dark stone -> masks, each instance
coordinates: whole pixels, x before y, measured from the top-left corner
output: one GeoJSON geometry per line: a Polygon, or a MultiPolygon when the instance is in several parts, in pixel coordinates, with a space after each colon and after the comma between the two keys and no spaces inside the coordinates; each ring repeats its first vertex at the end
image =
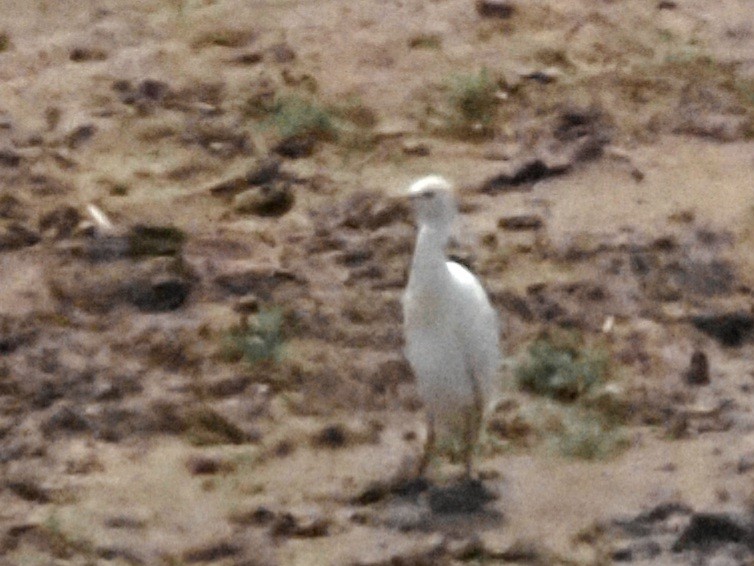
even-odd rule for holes
{"type": "Polygon", "coordinates": [[[443,487],[430,487],[428,500],[430,508],[433,513],[444,514],[474,513],[481,510],[485,504],[495,499],[495,495],[485,487],[480,480],[466,479],[457,483],[443,487]]]}
{"type": "Polygon", "coordinates": [[[284,157],[293,159],[297,159],[311,156],[314,151],[316,140],[314,136],[310,135],[294,135],[281,140],[274,148],[274,152],[284,157]]]}
{"type": "Polygon", "coordinates": [[[696,385],[698,386],[710,384],[709,369],[709,364],[707,356],[702,350],[697,350],[691,355],[690,366],[687,370],[684,375],[686,383],[690,385],[696,385]]]}
{"type": "Polygon", "coordinates": [[[148,285],[135,284],[131,289],[131,298],[130,302],[140,310],[146,312],[167,312],[176,310],[180,308],[186,300],[191,289],[189,282],[184,279],[177,277],[160,277],[148,285]]]}
{"type": "Polygon", "coordinates": [[[78,148],[82,144],[92,138],[96,132],[96,127],[92,124],[85,124],[80,126],[79,126],[69,133],[66,137],[66,143],[69,148],[74,149],[78,148]]]}
{"type": "Polygon", "coordinates": [[[635,541],[628,545],[613,552],[612,559],[617,562],[630,562],[640,560],[651,560],[662,554],[662,547],[657,541],[649,539],[650,540],[643,540],[635,541]]]}
{"type": "Polygon", "coordinates": [[[715,513],[698,513],[693,515],[690,523],[675,542],[672,548],[673,552],[680,552],[685,550],[703,548],[726,543],[744,544],[754,549],[754,532],[750,523],[737,516],[731,514],[715,513]]]}
{"type": "Polygon", "coordinates": [[[30,343],[36,338],[38,331],[34,326],[22,320],[7,316],[0,315],[0,355],[11,353],[21,346],[30,343]]]}
{"type": "Polygon", "coordinates": [[[0,149],[0,166],[7,167],[18,167],[21,162],[21,156],[17,153],[9,149],[0,149]]]}
{"type": "Polygon", "coordinates": [[[281,160],[273,156],[261,159],[246,174],[246,182],[250,185],[264,185],[274,180],[280,175],[281,160]]]}
{"type": "Polygon", "coordinates": [[[242,394],[247,388],[252,380],[250,376],[246,375],[239,375],[235,376],[229,377],[210,383],[207,387],[207,392],[210,396],[222,398],[242,394]]]}
{"type": "Polygon", "coordinates": [[[729,313],[705,315],[698,315],[691,317],[691,322],[697,329],[714,338],[724,346],[729,347],[737,347],[742,345],[745,341],[749,340],[754,329],[754,317],[749,313],[742,311],[729,312],[729,313]]]}
{"type": "Polygon", "coordinates": [[[72,407],[67,405],[64,405],[59,408],[49,417],[43,422],[40,428],[45,436],[52,436],[59,432],[67,432],[78,433],[90,430],[91,426],[88,420],[82,416],[72,407]]]}
{"type": "Polygon", "coordinates": [[[69,54],[69,59],[74,62],[78,62],[99,61],[107,59],[107,54],[103,49],[84,47],[76,47],[71,50],[69,54]]]}
{"type": "Polygon", "coordinates": [[[67,205],[63,205],[52,210],[42,216],[39,221],[39,227],[41,232],[52,231],[54,239],[67,238],[72,234],[81,221],[81,216],[75,208],[67,205]]]}
{"type": "Polygon", "coordinates": [[[545,161],[539,158],[534,159],[523,163],[511,173],[504,173],[493,177],[487,180],[481,188],[481,192],[492,193],[499,191],[515,189],[522,186],[529,186],[541,180],[546,178],[563,174],[567,172],[571,166],[569,163],[565,163],[550,165],[546,164],[545,161]]]}
{"type": "Polygon", "coordinates": [[[0,251],[7,251],[19,249],[37,244],[41,239],[38,234],[22,224],[14,221],[0,228],[0,251]]]}
{"type": "Polygon", "coordinates": [[[173,226],[157,226],[136,224],[132,227],[129,234],[129,254],[134,257],[151,256],[174,256],[180,253],[186,240],[186,234],[181,230],[173,226]]]}
{"type": "Polygon", "coordinates": [[[249,213],[265,217],[272,217],[281,216],[291,210],[295,202],[295,196],[292,190],[290,183],[283,181],[281,182],[273,182],[247,190],[237,195],[234,200],[234,207],[237,212],[242,213],[249,213]]]}
{"type": "Polygon", "coordinates": [[[44,504],[51,501],[50,495],[46,489],[41,486],[33,479],[29,477],[21,477],[23,478],[9,479],[6,483],[6,487],[16,495],[26,501],[44,504]]]}
{"type": "Polygon", "coordinates": [[[539,215],[531,214],[523,214],[514,216],[502,217],[499,219],[497,224],[500,229],[513,231],[534,230],[540,229],[545,224],[539,215]]]}
{"type": "Polygon", "coordinates": [[[510,18],[515,12],[515,7],[514,3],[508,0],[477,0],[476,5],[476,10],[480,16],[485,17],[504,19],[510,18]]]}
{"type": "Polygon", "coordinates": [[[323,429],[316,434],[313,440],[313,445],[333,449],[338,448],[342,448],[347,445],[348,435],[343,425],[338,423],[325,426],[323,429]]]}
{"type": "Polygon", "coordinates": [[[218,473],[221,469],[221,465],[220,461],[214,458],[203,456],[192,456],[188,461],[186,465],[189,471],[193,475],[212,475],[218,473]]]}
{"type": "Polygon", "coordinates": [[[63,394],[60,387],[55,382],[48,380],[44,380],[39,385],[35,391],[31,399],[31,406],[36,409],[44,409],[52,405],[57,400],[63,397],[63,394]]]}
{"type": "Polygon", "coordinates": [[[226,541],[216,543],[212,543],[206,546],[188,550],[183,555],[183,562],[192,563],[216,561],[232,557],[238,555],[243,549],[239,546],[226,541]]]}
{"type": "Polygon", "coordinates": [[[296,53],[290,46],[285,43],[280,43],[273,45],[269,48],[269,52],[276,63],[289,63],[296,59],[296,53]]]}
{"type": "Polygon", "coordinates": [[[162,81],[151,79],[146,79],[141,82],[138,87],[137,92],[139,96],[145,99],[155,101],[161,101],[167,96],[170,91],[170,88],[168,84],[162,81]]]}

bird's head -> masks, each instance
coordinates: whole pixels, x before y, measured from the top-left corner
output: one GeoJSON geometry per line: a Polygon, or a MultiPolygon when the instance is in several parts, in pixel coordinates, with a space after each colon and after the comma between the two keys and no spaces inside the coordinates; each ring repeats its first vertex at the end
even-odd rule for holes
{"type": "Polygon", "coordinates": [[[457,213],[457,209],[452,186],[443,176],[431,175],[417,180],[409,187],[408,196],[412,202],[419,224],[439,229],[448,229],[457,213]]]}

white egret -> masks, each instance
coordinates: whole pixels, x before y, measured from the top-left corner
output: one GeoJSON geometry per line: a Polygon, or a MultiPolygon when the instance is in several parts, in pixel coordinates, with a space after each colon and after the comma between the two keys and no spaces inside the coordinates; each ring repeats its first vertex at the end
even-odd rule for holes
{"type": "Polygon", "coordinates": [[[452,186],[442,177],[432,175],[418,180],[409,187],[408,195],[413,204],[418,224],[418,234],[408,282],[403,299],[405,346],[406,355],[417,381],[418,390],[424,402],[428,417],[426,442],[419,469],[423,475],[434,448],[436,427],[461,424],[463,432],[463,453],[466,475],[471,476],[473,452],[486,411],[497,401],[501,385],[498,370],[500,365],[499,332],[497,316],[479,280],[465,267],[446,258],[445,249],[457,211],[452,186]]]}

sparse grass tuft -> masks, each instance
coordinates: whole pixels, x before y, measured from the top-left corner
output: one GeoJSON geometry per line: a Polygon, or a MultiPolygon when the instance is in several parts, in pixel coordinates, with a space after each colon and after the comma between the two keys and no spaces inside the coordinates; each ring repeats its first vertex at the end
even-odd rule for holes
{"type": "Polygon", "coordinates": [[[253,323],[247,327],[238,326],[231,328],[224,340],[220,354],[221,358],[230,362],[243,360],[249,364],[267,361],[278,362],[282,359],[284,342],[281,330],[283,316],[281,310],[277,308],[262,310],[257,314],[253,323]]]}
{"type": "Polygon", "coordinates": [[[442,45],[442,39],[439,34],[423,33],[411,37],[408,42],[409,47],[413,49],[440,49],[442,45]]]}
{"type": "Polygon", "coordinates": [[[8,50],[12,47],[12,43],[9,35],[7,31],[0,31],[0,52],[4,52],[8,50]]]}
{"type": "Polygon", "coordinates": [[[563,431],[554,438],[554,443],[559,452],[564,456],[587,460],[595,460],[607,458],[616,454],[628,447],[628,441],[619,427],[610,426],[591,413],[586,413],[566,420],[563,431]]]}
{"type": "Polygon", "coordinates": [[[298,137],[311,137],[324,140],[334,140],[337,136],[337,132],[332,114],[326,109],[309,100],[296,96],[286,96],[276,100],[271,116],[271,119],[283,139],[298,137]]]}
{"type": "Polygon", "coordinates": [[[457,133],[467,135],[477,132],[482,133],[488,131],[493,121],[497,104],[496,96],[497,86],[486,69],[482,69],[479,73],[454,77],[450,91],[450,103],[454,112],[453,121],[450,125],[457,133]]]}
{"type": "Polygon", "coordinates": [[[515,368],[515,374],[520,387],[528,391],[562,401],[573,401],[606,379],[608,370],[608,361],[605,355],[599,352],[579,348],[574,344],[562,343],[558,344],[546,339],[539,339],[531,345],[528,352],[528,359],[515,368]]]}

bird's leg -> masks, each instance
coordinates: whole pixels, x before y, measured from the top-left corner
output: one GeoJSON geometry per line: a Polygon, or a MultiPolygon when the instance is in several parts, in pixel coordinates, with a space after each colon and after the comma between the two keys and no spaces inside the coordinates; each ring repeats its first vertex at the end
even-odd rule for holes
{"type": "Polygon", "coordinates": [[[479,404],[475,402],[465,414],[465,418],[464,443],[463,452],[465,468],[465,478],[471,478],[473,466],[473,459],[474,451],[478,441],[481,427],[482,414],[479,404]]]}
{"type": "Polygon", "coordinates": [[[427,430],[425,442],[421,459],[419,464],[418,473],[419,477],[423,477],[428,466],[435,447],[435,439],[434,420],[432,416],[430,415],[427,420],[427,430]]]}

